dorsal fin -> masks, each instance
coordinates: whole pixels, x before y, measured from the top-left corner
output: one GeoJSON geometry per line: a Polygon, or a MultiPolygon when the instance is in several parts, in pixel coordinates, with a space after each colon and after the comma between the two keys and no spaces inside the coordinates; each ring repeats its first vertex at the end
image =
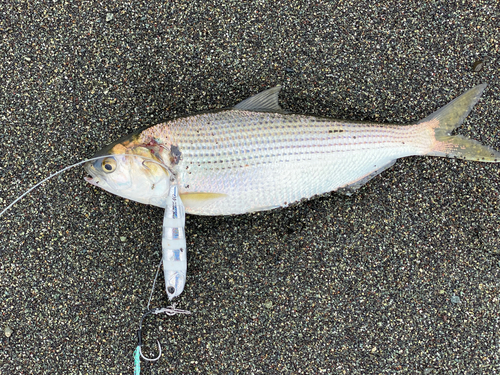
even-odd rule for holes
{"type": "Polygon", "coordinates": [[[244,100],[235,106],[233,109],[263,112],[263,111],[272,112],[282,112],[282,108],[278,105],[278,95],[281,89],[281,85],[271,88],[244,100]]]}

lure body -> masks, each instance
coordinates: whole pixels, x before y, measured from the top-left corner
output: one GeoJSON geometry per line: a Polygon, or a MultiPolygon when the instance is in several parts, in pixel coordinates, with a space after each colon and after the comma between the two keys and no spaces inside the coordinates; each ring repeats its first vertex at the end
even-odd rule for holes
{"type": "Polygon", "coordinates": [[[162,257],[166,288],[167,294],[170,300],[182,293],[185,284],[187,268],[187,254],[185,233],[184,229],[185,223],[185,212],[184,207],[178,193],[178,185],[172,184],[169,189],[169,193],[167,199],[167,204],[164,214],[162,238],[162,257]]]}

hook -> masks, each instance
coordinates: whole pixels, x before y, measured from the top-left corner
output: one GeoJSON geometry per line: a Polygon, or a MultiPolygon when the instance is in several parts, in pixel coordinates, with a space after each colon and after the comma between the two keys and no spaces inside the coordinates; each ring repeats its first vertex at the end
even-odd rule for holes
{"type": "Polygon", "coordinates": [[[140,345],[139,348],[139,353],[142,359],[146,360],[147,361],[154,362],[160,359],[160,358],[162,354],[161,345],[158,339],[157,341],[159,352],[158,356],[155,358],[149,358],[145,357],[142,353],[142,349],[140,345]]]}
{"type": "MultiPolygon", "coordinates": [[[[162,352],[162,347],[158,339],[157,342],[159,353],[156,358],[149,358],[145,357],[142,353],[142,324],[145,317],[152,314],[165,314],[171,316],[178,314],[192,314],[186,310],[177,309],[175,303],[174,305],[164,308],[157,308],[146,311],[143,315],[140,321],[139,328],[137,331],[137,336],[138,342],[136,352],[137,350],[141,358],[147,361],[152,362],[156,361],[160,359],[162,352]]],[[[135,360],[139,363],[139,357],[134,354],[136,359],[135,360]]]]}
{"type": "Polygon", "coordinates": [[[137,332],[138,340],[138,347],[139,353],[141,358],[147,361],[154,362],[160,359],[162,352],[161,345],[158,339],[157,342],[159,353],[157,357],[155,358],[151,358],[145,357],[142,353],[142,331],[140,328],[137,332]]]}

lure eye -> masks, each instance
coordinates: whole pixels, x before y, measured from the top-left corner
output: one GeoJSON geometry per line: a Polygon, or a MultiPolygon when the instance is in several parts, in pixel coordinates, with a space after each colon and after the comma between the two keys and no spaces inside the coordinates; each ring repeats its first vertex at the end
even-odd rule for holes
{"type": "Polygon", "coordinates": [[[113,158],[105,158],[102,162],[101,167],[102,165],[102,170],[106,173],[111,173],[115,171],[117,164],[116,165],[116,160],[113,158]]]}
{"type": "Polygon", "coordinates": [[[172,286],[170,286],[167,288],[168,292],[168,293],[173,294],[174,294],[175,290],[176,289],[172,286]]]}

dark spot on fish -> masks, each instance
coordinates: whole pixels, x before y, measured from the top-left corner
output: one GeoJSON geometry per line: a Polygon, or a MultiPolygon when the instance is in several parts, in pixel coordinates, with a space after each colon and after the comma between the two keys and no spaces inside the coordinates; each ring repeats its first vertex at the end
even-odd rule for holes
{"type": "Polygon", "coordinates": [[[152,191],[155,187],[155,184],[152,184],[151,189],[152,191]]]}
{"type": "Polygon", "coordinates": [[[356,136],[353,136],[353,139],[356,139],[356,136]]]}
{"type": "Polygon", "coordinates": [[[189,189],[189,185],[185,185],[186,190],[188,187],[189,189]]]}
{"type": "Polygon", "coordinates": [[[182,248],[180,248],[180,252],[183,252],[185,250],[182,248]]]}
{"type": "Polygon", "coordinates": [[[175,293],[175,288],[173,286],[169,286],[167,289],[168,293],[173,294],[175,293]]]}
{"type": "Polygon", "coordinates": [[[182,157],[182,154],[179,149],[176,145],[172,145],[170,151],[170,160],[172,165],[177,165],[180,161],[182,157]]]}
{"type": "Polygon", "coordinates": [[[339,133],[344,131],[345,130],[335,129],[333,130],[329,130],[329,133],[339,133]]]}

